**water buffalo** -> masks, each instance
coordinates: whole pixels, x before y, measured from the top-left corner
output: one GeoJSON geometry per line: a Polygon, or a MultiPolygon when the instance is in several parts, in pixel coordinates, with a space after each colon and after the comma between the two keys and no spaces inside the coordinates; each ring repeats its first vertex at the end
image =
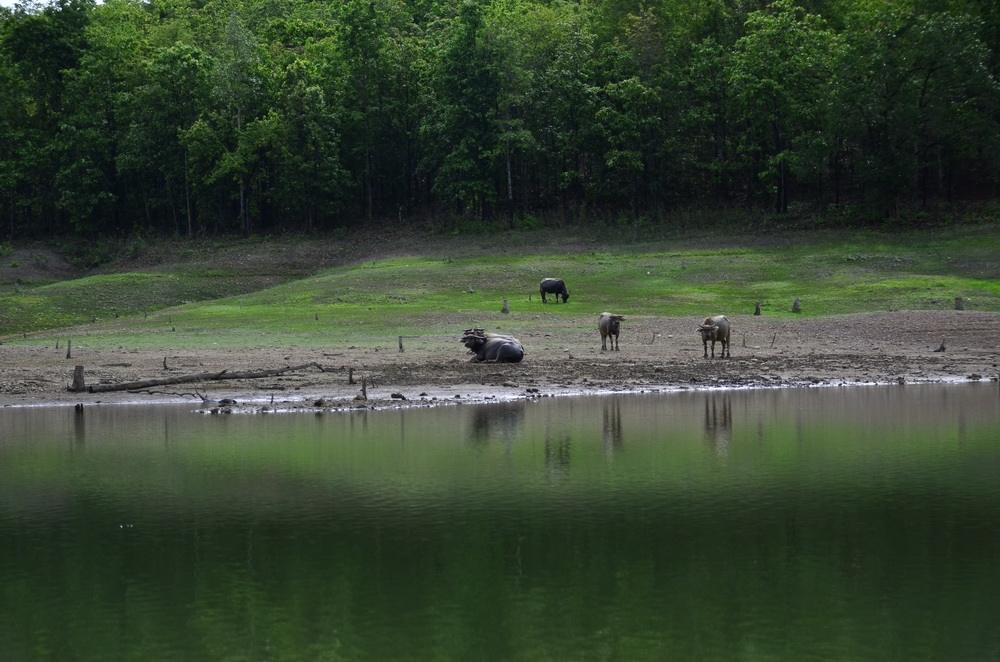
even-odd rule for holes
{"type": "Polygon", "coordinates": [[[516,363],[522,361],[524,354],[524,350],[520,342],[512,336],[501,334],[487,333],[482,329],[466,329],[461,340],[473,355],[472,362],[505,362],[516,363]]]}
{"type": "Polygon", "coordinates": [[[563,280],[552,278],[545,278],[540,283],[540,294],[543,303],[546,303],[546,294],[555,294],[557,303],[561,295],[563,303],[567,302],[569,297],[569,292],[563,280]]]}
{"type": "Polygon", "coordinates": [[[598,327],[602,338],[602,352],[607,349],[606,343],[609,336],[611,337],[611,349],[615,351],[620,350],[618,339],[620,330],[620,322],[625,319],[624,316],[611,314],[608,311],[600,314],[598,327]]]}
{"type": "Polygon", "coordinates": [[[711,341],[712,347],[712,356],[714,359],[714,346],[717,341],[721,342],[722,346],[722,352],[721,357],[731,356],[729,351],[730,345],[730,323],[727,317],[723,315],[718,315],[706,318],[697,330],[701,336],[705,350],[704,357],[708,358],[708,342],[711,341]]]}

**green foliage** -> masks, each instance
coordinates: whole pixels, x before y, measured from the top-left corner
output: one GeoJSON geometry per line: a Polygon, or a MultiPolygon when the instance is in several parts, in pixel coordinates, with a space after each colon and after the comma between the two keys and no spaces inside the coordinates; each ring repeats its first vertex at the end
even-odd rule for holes
{"type": "Polygon", "coordinates": [[[988,70],[989,52],[976,36],[976,22],[969,17],[945,13],[919,15],[905,9],[880,5],[860,8],[851,18],[854,29],[846,34],[847,47],[840,62],[838,113],[835,125],[854,149],[862,151],[869,158],[857,162],[861,179],[873,194],[871,202],[891,211],[907,193],[919,196],[924,203],[934,189],[953,197],[961,183],[955,179],[959,162],[976,163],[995,181],[998,142],[997,119],[997,81],[988,70]]]}
{"type": "Polygon", "coordinates": [[[180,235],[325,229],[356,223],[395,222],[453,214],[513,226],[519,214],[577,224],[595,217],[664,219],[664,211],[697,205],[769,207],[779,213],[836,206],[870,218],[905,217],[909,208],[995,195],[1000,178],[1000,12],[985,0],[885,3],[866,0],[752,2],[580,2],[540,0],[293,0],[281,6],[250,0],[204,3],[193,0],[59,0],[48,5],[24,4],[0,16],[0,236],[149,232],[180,235]]]}
{"type": "Polygon", "coordinates": [[[750,15],[746,23],[746,34],[737,41],[730,73],[738,117],[746,127],[741,151],[749,155],[758,168],[757,175],[767,191],[774,196],[776,212],[786,212],[788,208],[790,179],[793,175],[804,184],[821,180],[829,148],[828,137],[823,131],[823,122],[828,115],[822,92],[832,79],[832,63],[838,52],[838,39],[820,17],[807,13],[790,0],[778,0],[766,8],[750,15]]]}

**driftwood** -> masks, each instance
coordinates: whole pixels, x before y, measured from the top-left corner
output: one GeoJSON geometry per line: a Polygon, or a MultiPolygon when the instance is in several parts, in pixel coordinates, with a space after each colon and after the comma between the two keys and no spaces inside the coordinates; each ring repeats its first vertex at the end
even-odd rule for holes
{"type": "Polygon", "coordinates": [[[209,402],[209,399],[196,391],[194,393],[182,392],[163,391],[148,389],[143,390],[130,391],[130,393],[138,394],[159,395],[165,395],[181,397],[187,397],[198,398],[204,403],[209,402]]]}
{"type": "Polygon", "coordinates": [[[88,386],[86,391],[93,393],[116,391],[134,391],[159,386],[208,381],[240,379],[255,379],[280,375],[285,373],[313,367],[325,372],[324,368],[316,362],[312,362],[294,366],[287,366],[283,368],[232,372],[228,370],[184,375],[166,378],[144,380],[115,384],[100,384],[88,386]]]}

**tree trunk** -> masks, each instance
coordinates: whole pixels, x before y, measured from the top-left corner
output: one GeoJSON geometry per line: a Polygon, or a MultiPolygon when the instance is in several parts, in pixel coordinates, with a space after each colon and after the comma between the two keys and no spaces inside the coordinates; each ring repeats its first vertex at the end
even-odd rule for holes
{"type": "MultiPolygon", "coordinates": [[[[241,173],[239,179],[239,216],[242,229],[244,235],[249,237],[250,229],[249,218],[246,209],[246,175],[241,173]]],[[[242,109],[237,107],[237,140],[239,140],[239,135],[242,131],[242,109]]]]}
{"type": "Polygon", "coordinates": [[[185,200],[187,219],[187,235],[189,239],[193,236],[192,211],[190,196],[189,174],[188,171],[188,151],[186,148],[184,154],[184,184],[185,200]]]}
{"type": "Polygon", "coordinates": [[[249,236],[250,233],[249,218],[246,212],[246,185],[244,176],[241,174],[239,184],[239,201],[240,209],[239,213],[244,236],[249,236]]]}
{"type": "Polygon", "coordinates": [[[779,178],[778,193],[778,211],[783,214],[788,214],[788,166],[782,156],[781,163],[778,167],[779,178]]]}
{"type": "Polygon", "coordinates": [[[86,390],[84,371],[84,366],[80,365],[76,365],[74,371],[72,384],[69,390],[73,392],[82,392],[86,390]]]}
{"type": "Polygon", "coordinates": [[[840,202],[841,174],[841,163],[839,147],[834,153],[833,173],[834,195],[834,204],[839,206],[840,202]]]}
{"type": "Polygon", "coordinates": [[[169,177],[165,177],[164,181],[170,208],[172,223],[173,233],[175,237],[179,237],[182,233],[177,210],[177,206],[172,185],[169,177]]]}
{"type": "Polygon", "coordinates": [[[508,221],[510,229],[514,229],[514,209],[512,183],[511,154],[509,143],[506,148],[506,168],[507,190],[507,207],[508,221]]]}
{"type": "Polygon", "coordinates": [[[772,121],[772,129],[774,141],[775,154],[779,158],[778,165],[778,180],[775,201],[775,212],[780,214],[787,211],[786,170],[786,165],[783,153],[783,138],[778,121],[772,121]]]}
{"type": "Polygon", "coordinates": [[[370,149],[366,147],[365,160],[365,212],[366,220],[370,223],[373,219],[373,202],[372,179],[372,161],[370,149]]]}

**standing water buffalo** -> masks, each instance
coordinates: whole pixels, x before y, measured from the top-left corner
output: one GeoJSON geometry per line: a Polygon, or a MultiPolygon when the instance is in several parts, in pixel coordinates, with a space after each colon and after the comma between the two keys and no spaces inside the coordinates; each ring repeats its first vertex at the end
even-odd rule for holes
{"type": "Polygon", "coordinates": [[[727,317],[723,315],[718,315],[706,318],[697,330],[701,336],[705,350],[704,357],[708,358],[708,342],[711,341],[712,347],[712,356],[714,359],[714,347],[717,340],[722,343],[722,352],[721,357],[732,356],[729,350],[730,346],[730,323],[727,317]]]}
{"type": "Polygon", "coordinates": [[[524,350],[520,342],[512,336],[501,334],[487,333],[482,329],[466,329],[461,340],[473,355],[472,362],[505,362],[516,363],[522,361],[524,354],[524,350]]]}
{"type": "Polygon", "coordinates": [[[562,302],[567,303],[569,296],[569,292],[563,280],[552,278],[545,278],[540,283],[540,294],[543,303],[546,303],[546,294],[555,294],[556,301],[558,302],[561,295],[562,302]]]}
{"type": "Polygon", "coordinates": [[[599,329],[602,340],[602,352],[607,349],[606,343],[609,336],[611,337],[611,349],[615,351],[620,351],[618,339],[620,330],[620,322],[624,320],[624,316],[612,314],[608,312],[603,312],[599,318],[599,329]]]}

